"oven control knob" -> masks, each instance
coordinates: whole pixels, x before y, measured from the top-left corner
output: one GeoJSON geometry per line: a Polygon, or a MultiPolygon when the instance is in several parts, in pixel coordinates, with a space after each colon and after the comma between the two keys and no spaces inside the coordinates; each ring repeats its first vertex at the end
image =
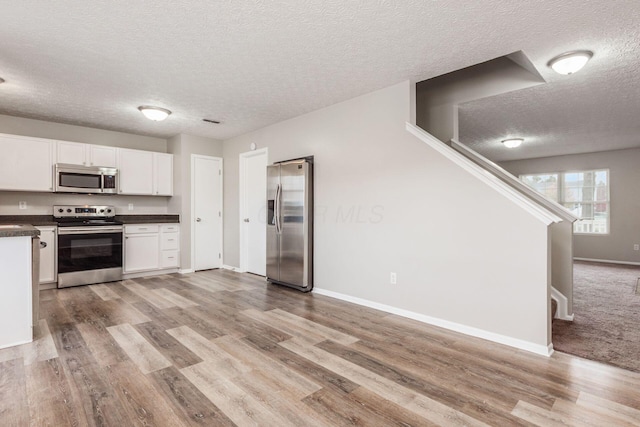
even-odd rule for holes
{"type": "Polygon", "coordinates": [[[107,209],[107,213],[111,213],[113,211],[111,209],[107,209]]]}
{"type": "Polygon", "coordinates": [[[73,211],[70,209],[65,210],[68,212],[66,213],[70,213],[73,211]]]}
{"type": "Polygon", "coordinates": [[[105,211],[106,210],[102,209],[101,208],[100,213],[104,213],[105,211]]]}
{"type": "Polygon", "coordinates": [[[62,213],[63,211],[64,213],[64,209],[60,208],[59,207],[58,212],[62,213]]]}

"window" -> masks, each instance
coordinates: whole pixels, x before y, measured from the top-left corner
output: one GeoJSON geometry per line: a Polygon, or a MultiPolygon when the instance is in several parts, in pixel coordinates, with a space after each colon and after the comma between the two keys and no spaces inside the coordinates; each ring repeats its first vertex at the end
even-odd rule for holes
{"type": "Polygon", "coordinates": [[[574,223],[574,232],[586,234],[607,234],[609,230],[609,214],[610,210],[609,191],[609,170],[593,170],[589,171],[583,171],[525,175],[519,176],[523,182],[548,198],[557,202],[564,206],[581,219],[574,223]]]}

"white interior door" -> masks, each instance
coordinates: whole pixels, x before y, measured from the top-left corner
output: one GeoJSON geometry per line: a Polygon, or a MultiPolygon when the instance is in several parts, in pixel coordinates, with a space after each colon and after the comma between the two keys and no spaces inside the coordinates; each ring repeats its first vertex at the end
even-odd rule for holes
{"type": "Polygon", "coordinates": [[[222,241],[222,159],[208,156],[192,155],[192,250],[192,259],[195,271],[221,267],[222,241]]]}
{"type": "Polygon", "coordinates": [[[268,160],[267,150],[263,149],[241,154],[241,172],[243,180],[241,199],[243,208],[241,215],[242,244],[241,253],[244,257],[241,261],[241,268],[245,271],[264,276],[266,275],[266,171],[268,160]]]}

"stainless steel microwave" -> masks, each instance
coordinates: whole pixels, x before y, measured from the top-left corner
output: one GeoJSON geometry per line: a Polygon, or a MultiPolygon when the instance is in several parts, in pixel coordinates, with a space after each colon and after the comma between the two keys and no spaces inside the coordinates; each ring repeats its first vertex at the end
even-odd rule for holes
{"type": "Polygon", "coordinates": [[[118,184],[118,171],[116,168],[104,167],[92,167],[68,164],[56,164],[55,169],[55,192],[64,192],[94,194],[117,194],[118,184]]]}

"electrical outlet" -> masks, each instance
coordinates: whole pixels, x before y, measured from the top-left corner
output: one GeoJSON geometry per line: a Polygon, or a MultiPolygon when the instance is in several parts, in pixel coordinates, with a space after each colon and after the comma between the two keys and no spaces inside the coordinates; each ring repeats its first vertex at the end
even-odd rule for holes
{"type": "Polygon", "coordinates": [[[397,282],[397,276],[395,272],[391,272],[390,275],[390,283],[392,284],[396,284],[397,282]]]}
{"type": "Polygon", "coordinates": [[[134,206],[133,203],[129,203],[128,205],[128,209],[129,211],[133,211],[134,210],[134,206]]]}
{"type": "Polygon", "coordinates": [[[640,244],[634,244],[633,247],[634,251],[639,251],[640,249],[640,244]]]}
{"type": "Polygon", "coordinates": [[[25,201],[19,201],[19,209],[22,210],[26,210],[27,208],[27,202],[25,201]]]}

